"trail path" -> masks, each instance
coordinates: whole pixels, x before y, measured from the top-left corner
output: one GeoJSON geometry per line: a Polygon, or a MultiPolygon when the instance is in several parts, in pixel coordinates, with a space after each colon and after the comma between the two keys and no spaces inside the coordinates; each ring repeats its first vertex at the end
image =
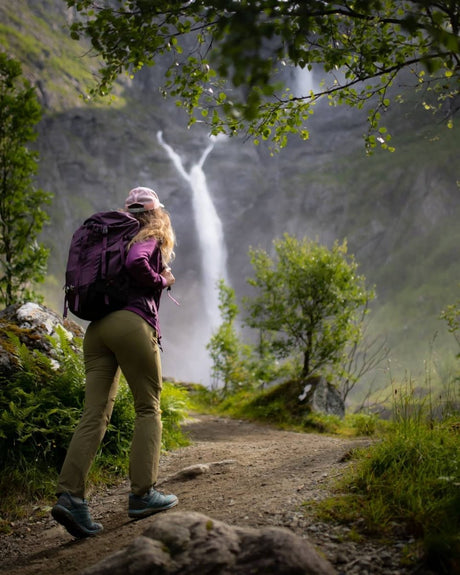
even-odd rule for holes
{"type": "MultiPolygon", "coordinates": [[[[227,523],[256,527],[266,525],[285,526],[303,537],[308,537],[335,566],[339,574],[395,574],[409,573],[398,568],[398,561],[404,542],[397,541],[384,545],[371,541],[356,542],[350,537],[348,528],[317,523],[301,508],[305,500],[326,497],[329,483],[343,472],[350,448],[369,443],[364,439],[349,439],[284,431],[252,423],[200,415],[186,426],[193,444],[164,456],[161,461],[160,490],[174,493],[180,498],[179,506],[167,512],[172,514],[178,510],[197,511],[227,523]],[[188,473],[186,469],[195,465],[194,473],[188,473]]],[[[129,543],[146,529],[151,518],[138,521],[129,520],[127,513],[128,481],[114,488],[108,489],[89,498],[93,518],[104,525],[104,531],[97,537],[79,541],[75,540],[49,517],[21,522],[16,525],[12,534],[0,536],[0,572],[12,575],[74,575],[129,543]]]]}

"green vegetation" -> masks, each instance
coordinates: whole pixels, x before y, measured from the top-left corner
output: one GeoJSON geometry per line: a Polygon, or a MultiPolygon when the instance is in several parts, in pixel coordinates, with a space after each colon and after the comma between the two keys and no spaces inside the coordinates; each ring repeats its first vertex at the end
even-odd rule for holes
{"type": "MultiPolygon", "coordinates": [[[[460,562],[460,409],[460,370],[457,364],[454,376],[444,375],[442,389],[433,389],[429,370],[423,386],[415,386],[411,379],[398,383],[394,379],[392,397],[389,404],[380,406],[389,412],[385,421],[372,412],[349,414],[343,419],[306,411],[299,399],[299,388],[296,381],[288,380],[265,389],[248,385],[231,393],[219,394],[218,390],[198,390],[194,398],[200,408],[228,416],[255,420],[288,429],[354,436],[367,436],[374,439],[369,447],[353,450],[350,454],[351,463],[332,488],[333,495],[321,501],[305,501],[308,514],[315,514],[322,520],[345,524],[350,527],[350,536],[357,540],[369,537],[383,540],[394,537],[408,540],[403,559],[409,565],[423,564],[434,569],[436,573],[453,575],[457,573],[460,562]]],[[[442,316],[455,340],[460,345],[460,300],[444,309],[442,316]]]]}
{"type": "Polygon", "coordinates": [[[319,375],[342,382],[341,390],[344,401],[354,382],[351,357],[356,354],[362,334],[362,326],[369,302],[373,297],[373,291],[366,289],[364,276],[357,275],[357,262],[347,252],[346,241],[340,245],[336,242],[331,249],[306,238],[300,240],[285,233],[283,238],[274,240],[274,257],[261,249],[251,249],[249,253],[254,275],[246,281],[255,289],[254,295],[244,299],[247,314],[243,321],[258,334],[256,344],[242,344],[234,326],[239,311],[233,290],[222,281],[219,285],[220,308],[222,324],[212,337],[208,346],[213,364],[213,373],[217,386],[221,385],[221,396],[226,397],[244,388],[255,389],[272,383],[280,378],[287,380],[291,376],[294,393],[300,394],[308,379],[319,375]]]}
{"type": "Polygon", "coordinates": [[[0,51],[0,303],[6,306],[36,297],[32,287],[44,280],[48,256],[48,250],[36,240],[48,218],[43,206],[51,201],[51,195],[34,187],[32,181],[38,167],[37,154],[29,149],[28,145],[37,138],[35,127],[41,116],[41,110],[35,91],[23,77],[20,63],[0,51]]]}
{"type": "Polygon", "coordinates": [[[256,295],[246,299],[248,315],[245,321],[252,328],[259,330],[268,340],[268,345],[275,358],[281,359],[300,354],[301,376],[307,379],[310,375],[330,371],[337,372],[337,366],[344,363],[344,353],[347,345],[359,343],[362,311],[373,297],[373,292],[365,288],[365,278],[357,273],[357,264],[347,252],[346,241],[339,245],[337,241],[330,249],[306,238],[300,240],[287,234],[273,242],[276,257],[272,258],[265,250],[255,249],[250,250],[250,258],[254,271],[254,277],[247,282],[256,289],[256,295]]]}
{"type": "Polygon", "coordinates": [[[385,429],[386,423],[379,419],[374,413],[349,413],[342,419],[337,416],[308,412],[299,400],[298,381],[289,380],[265,390],[255,389],[248,386],[244,389],[224,397],[212,390],[201,389],[193,391],[192,396],[196,410],[210,412],[234,418],[257,421],[285,429],[307,432],[312,432],[350,436],[373,436],[385,429]]]}
{"type": "MultiPolygon", "coordinates": [[[[94,72],[98,64],[94,54],[88,57],[88,46],[83,43],[77,44],[68,36],[68,22],[69,14],[64,4],[60,7],[59,2],[16,0],[14,4],[4,2],[0,3],[0,48],[7,53],[12,54],[21,62],[26,76],[34,81],[39,80],[39,86],[44,89],[43,97],[48,111],[55,113],[74,107],[83,107],[86,94],[96,83],[94,72]]],[[[110,103],[117,106],[126,104],[120,96],[120,87],[116,84],[110,101],[106,98],[103,104],[104,108],[110,103]]],[[[91,104],[96,106],[100,103],[96,98],[91,104]]]]}
{"type": "Polygon", "coordinates": [[[353,462],[335,488],[336,494],[319,504],[307,502],[308,513],[316,512],[321,518],[350,525],[354,531],[380,538],[395,534],[413,539],[406,550],[408,564],[421,559],[438,573],[456,573],[460,559],[460,449],[459,435],[460,429],[460,415],[458,409],[460,393],[455,396],[444,418],[433,419],[433,408],[437,407],[428,395],[422,400],[417,400],[411,389],[395,389],[393,421],[387,430],[370,448],[354,451],[353,462]]]}
{"type": "Polygon", "coordinates": [[[221,279],[218,285],[219,297],[219,309],[222,321],[219,327],[212,336],[207,346],[212,363],[212,374],[214,381],[217,386],[222,385],[224,395],[228,395],[236,392],[240,386],[245,385],[249,375],[248,371],[241,360],[242,356],[245,352],[244,347],[237,334],[235,325],[235,321],[239,313],[239,308],[236,302],[235,293],[233,289],[225,284],[221,279]]]}
{"type": "Polygon", "coordinates": [[[308,2],[286,2],[282,0],[185,2],[130,0],[121,1],[119,6],[99,9],[93,0],[63,0],[83,16],[71,25],[71,38],[88,40],[104,60],[98,92],[108,94],[115,79],[123,72],[133,74],[144,66],[153,66],[158,60],[167,62],[163,91],[172,96],[189,112],[192,121],[207,121],[214,133],[249,133],[257,144],[263,138],[283,147],[289,134],[296,133],[306,140],[309,135],[305,125],[318,98],[326,95],[333,104],[344,104],[361,108],[371,99],[375,107],[368,112],[369,130],[367,145],[390,148],[390,135],[380,123],[381,115],[390,105],[389,88],[400,71],[407,71],[413,85],[426,92],[425,107],[431,112],[453,103],[457,91],[459,43],[458,32],[459,7],[451,1],[377,0],[356,2],[312,0],[308,2]],[[327,78],[317,89],[295,97],[284,85],[283,68],[311,69],[320,67],[327,78]]]}
{"type": "MultiPolygon", "coordinates": [[[[69,442],[81,414],[84,396],[84,370],[79,342],[70,343],[62,331],[58,341],[49,338],[55,360],[51,361],[48,356],[21,343],[19,334],[10,329],[6,329],[2,334],[2,345],[8,347],[17,358],[17,365],[13,367],[10,374],[3,373],[0,382],[0,457],[2,463],[2,473],[0,477],[0,489],[2,493],[2,515],[0,525],[6,528],[8,521],[25,512],[34,502],[54,497],[55,484],[69,442]]],[[[122,377],[110,424],[90,474],[90,484],[95,485],[101,482],[113,483],[128,473],[128,457],[134,421],[134,412],[131,394],[126,383],[122,377]]],[[[185,390],[165,381],[161,399],[163,426],[163,449],[168,450],[189,443],[180,426],[188,411],[188,396],[185,390]]]]}

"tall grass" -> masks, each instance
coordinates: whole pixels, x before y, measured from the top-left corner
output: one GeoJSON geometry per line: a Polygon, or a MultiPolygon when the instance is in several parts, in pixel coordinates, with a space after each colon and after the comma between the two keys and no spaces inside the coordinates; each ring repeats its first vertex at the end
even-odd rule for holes
{"type": "Polygon", "coordinates": [[[445,394],[433,398],[429,392],[424,395],[417,394],[412,382],[394,389],[393,406],[393,419],[385,434],[369,448],[354,452],[354,462],[338,483],[336,495],[319,504],[318,512],[324,517],[363,526],[365,531],[376,536],[383,536],[394,533],[411,538],[415,542],[408,547],[407,560],[419,560],[436,569],[436,573],[454,574],[459,572],[460,564],[460,416],[456,402],[458,381],[452,381],[445,394]]]}

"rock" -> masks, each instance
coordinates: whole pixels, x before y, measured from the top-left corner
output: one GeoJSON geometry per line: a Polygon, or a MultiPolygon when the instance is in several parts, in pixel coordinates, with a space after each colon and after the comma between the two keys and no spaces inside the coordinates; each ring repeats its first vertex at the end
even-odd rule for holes
{"type": "Polygon", "coordinates": [[[91,567],[84,570],[82,575],[124,575],[128,572],[132,575],[142,575],[152,573],[159,575],[248,575],[266,575],[270,574],[283,575],[334,575],[336,571],[329,562],[318,554],[310,543],[284,528],[268,527],[260,529],[232,526],[195,512],[174,512],[154,517],[150,525],[141,537],[137,537],[129,546],[91,567]]]}
{"type": "Polygon", "coordinates": [[[335,415],[343,419],[345,412],[345,404],[338,390],[323,377],[312,377],[305,381],[305,386],[303,392],[298,398],[304,403],[308,411],[315,413],[321,413],[329,415],[335,415]]]}
{"type": "Polygon", "coordinates": [[[183,469],[168,479],[181,480],[194,479],[199,475],[210,472],[210,468],[209,464],[194,464],[196,465],[189,466],[183,469]]]}
{"type": "Polygon", "coordinates": [[[221,460],[223,461],[218,461],[206,463],[196,464],[186,467],[174,474],[157,483],[159,485],[171,481],[181,481],[193,479],[200,475],[211,472],[213,470],[220,470],[223,468],[231,466],[238,462],[235,460],[221,460]]]}
{"type": "Polygon", "coordinates": [[[345,414],[345,405],[338,390],[323,377],[317,376],[311,376],[307,378],[298,378],[290,379],[278,385],[273,385],[267,392],[256,397],[251,404],[254,408],[260,409],[264,409],[274,403],[281,402],[289,413],[293,422],[303,423],[306,416],[312,413],[319,413],[329,415],[334,415],[342,418],[345,414]]]}
{"type": "MultiPolygon", "coordinates": [[[[54,350],[49,338],[59,339],[58,331],[61,330],[65,337],[71,342],[76,338],[82,338],[84,334],[83,329],[73,321],[66,319],[50,309],[33,302],[12,305],[0,311],[0,371],[8,373],[15,369],[16,364],[14,347],[9,340],[9,334],[16,336],[22,344],[33,350],[35,349],[48,356],[51,360],[55,361],[54,350]]],[[[76,351],[80,348],[76,345],[71,347],[76,351]]]]}

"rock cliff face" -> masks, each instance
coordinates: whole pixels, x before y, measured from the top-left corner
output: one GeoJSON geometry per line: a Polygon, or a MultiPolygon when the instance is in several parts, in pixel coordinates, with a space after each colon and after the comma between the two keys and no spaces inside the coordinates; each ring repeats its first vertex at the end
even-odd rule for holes
{"type": "MultiPolygon", "coordinates": [[[[247,291],[246,279],[251,273],[247,253],[250,246],[271,247],[272,240],[286,232],[317,239],[328,244],[348,238],[349,251],[355,255],[370,284],[377,284],[375,334],[384,334],[407,361],[422,347],[427,349],[441,309],[453,300],[460,277],[457,249],[460,237],[457,221],[460,210],[458,154],[458,130],[448,130],[419,113],[415,98],[408,105],[392,110],[387,123],[394,134],[395,154],[377,152],[370,158],[365,157],[362,136],[366,129],[365,114],[320,103],[310,123],[311,140],[303,143],[292,140],[281,153],[271,156],[267,146],[256,147],[242,137],[216,143],[202,167],[208,188],[223,227],[229,278],[239,297],[247,291]],[[420,325],[426,330],[420,346],[420,325]]],[[[25,16],[35,7],[37,19],[45,21],[43,6],[57,14],[54,28],[43,28],[41,42],[48,47],[48,53],[38,45],[36,61],[25,61],[27,71],[37,85],[46,109],[37,144],[40,155],[39,185],[55,194],[50,224],[43,237],[51,248],[50,275],[45,287],[47,303],[59,311],[62,298],[62,275],[72,230],[93,211],[120,207],[128,189],[139,184],[155,188],[171,213],[178,238],[175,293],[182,305],[178,308],[165,300],[161,310],[165,343],[165,371],[171,376],[189,380],[209,380],[205,346],[210,330],[202,325],[209,299],[203,288],[203,268],[212,250],[202,254],[193,213],[191,186],[179,173],[157,139],[158,130],[180,156],[188,172],[209,144],[206,127],[197,125],[187,131],[185,117],[172,101],[164,100],[158,93],[162,69],[143,70],[132,82],[117,86],[119,98],[114,106],[77,103],[77,99],[55,102],[56,76],[50,81],[50,58],[53,35],[66,37],[59,23],[72,16],[62,10],[61,0],[34,3],[20,0],[25,16]]],[[[82,90],[76,78],[60,78],[68,92],[82,90]]],[[[6,4],[2,13],[11,29],[19,24],[6,13],[6,4]]],[[[199,226],[207,226],[207,216],[199,214],[199,226]]],[[[71,48],[62,42],[58,57],[71,48]]],[[[81,54],[72,56],[81,65],[81,54]]],[[[89,70],[94,64],[87,58],[89,70]]]]}

